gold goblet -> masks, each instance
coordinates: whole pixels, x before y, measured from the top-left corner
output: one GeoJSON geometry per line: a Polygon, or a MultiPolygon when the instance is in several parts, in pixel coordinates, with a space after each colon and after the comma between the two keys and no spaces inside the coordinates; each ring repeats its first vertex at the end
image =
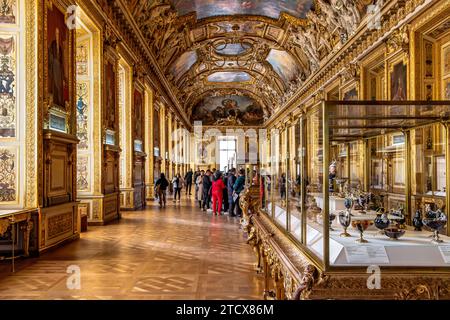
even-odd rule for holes
{"type": "Polygon", "coordinates": [[[363,234],[366,229],[373,224],[373,221],[369,220],[353,220],[352,222],[352,226],[357,229],[360,233],[360,238],[356,240],[356,242],[361,243],[368,243],[368,241],[367,240],[363,238],[363,234]]]}

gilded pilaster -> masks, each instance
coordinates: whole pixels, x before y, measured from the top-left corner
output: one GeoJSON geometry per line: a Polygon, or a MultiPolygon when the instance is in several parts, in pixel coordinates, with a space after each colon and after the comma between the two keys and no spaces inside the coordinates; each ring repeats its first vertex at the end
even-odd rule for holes
{"type": "Polygon", "coordinates": [[[154,149],[153,138],[154,124],[153,126],[154,105],[153,107],[154,101],[153,92],[152,88],[146,85],[145,96],[145,110],[144,114],[145,120],[145,152],[147,155],[147,163],[145,167],[146,193],[146,200],[150,200],[154,199],[154,149]]]}
{"type": "Polygon", "coordinates": [[[166,139],[168,139],[165,144],[168,148],[167,152],[168,156],[168,178],[172,178],[176,169],[176,167],[174,167],[174,163],[175,163],[173,151],[174,151],[173,145],[174,141],[173,136],[174,135],[175,121],[172,117],[172,113],[170,111],[167,115],[168,133],[166,139]]]}
{"type": "Polygon", "coordinates": [[[124,74],[122,88],[123,99],[120,123],[121,153],[121,177],[122,181],[120,190],[121,192],[121,210],[130,210],[134,209],[134,197],[133,195],[134,191],[132,183],[133,161],[133,152],[132,129],[131,125],[132,123],[132,106],[133,98],[132,100],[133,84],[133,70],[130,63],[124,59],[124,55],[121,54],[121,58],[119,64],[121,69],[124,74]]]}

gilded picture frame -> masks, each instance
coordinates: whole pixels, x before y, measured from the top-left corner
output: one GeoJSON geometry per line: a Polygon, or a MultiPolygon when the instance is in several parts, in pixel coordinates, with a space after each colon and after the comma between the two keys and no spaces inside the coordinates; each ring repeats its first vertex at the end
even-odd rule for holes
{"type": "Polygon", "coordinates": [[[75,100],[75,62],[75,29],[69,29],[66,23],[69,14],[67,8],[54,0],[45,0],[43,10],[43,31],[42,35],[43,39],[43,77],[44,99],[44,122],[45,128],[60,131],[71,134],[75,134],[76,128],[74,113],[75,100]]]}

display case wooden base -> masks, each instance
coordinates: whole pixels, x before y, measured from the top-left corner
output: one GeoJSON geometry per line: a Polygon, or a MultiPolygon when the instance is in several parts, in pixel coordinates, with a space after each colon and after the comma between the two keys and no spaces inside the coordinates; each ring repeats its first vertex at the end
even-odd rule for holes
{"type": "Polygon", "coordinates": [[[80,214],[87,213],[88,217],[88,225],[104,225],[110,222],[115,220],[120,219],[119,200],[119,192],[106,195],[94,196],[79,196],[78,198],[81,202],[79,205],[80,214]]]}
{"type": "Polygon", "coordinates": [[[39,252],[44,252],[52,248],[72,240],[78,239],[80,235],[80,218],[78,208],[78,202],[72,202],[46,208],[42,208],[40,211],[39,224],[39,252]]]}
{"type": "Polygon", "coordinates": [[[120,210],[125,211],[131,211],[135,210],[134,197],[134,188],[121,188],[120,193],[120,210]]]}
{"type": "Polygon", "coordinates": [[[153,183],[151,184],[146,184],[145,187],[146,197],[146,201],[153,201],[155,199],[154,194],[154,185],[153,183]]]}
{"type": "Polygon", "coordinates": [[[256,272],[265,274],[265,288],[261,295],[266,299],[288,300],[311,299],[392,299],[408,300],[417,299],[450,299],[450,272],[433,269],[423,271],[413,268],[381,268],[379,283],[373,273],[377,266],[363,270],[359,268],[348,268],[337,271],[325,271],[311,259],[309,253],[300,246],[295,243],[291,237],[276,226],[268,216],[260,211],[259,188],[254,187],[246,190],[240,202],[244,215],[242,222],[244,231],[248,235],[247,242],[252,246],[256,259],[255,268],[256,272]]]}

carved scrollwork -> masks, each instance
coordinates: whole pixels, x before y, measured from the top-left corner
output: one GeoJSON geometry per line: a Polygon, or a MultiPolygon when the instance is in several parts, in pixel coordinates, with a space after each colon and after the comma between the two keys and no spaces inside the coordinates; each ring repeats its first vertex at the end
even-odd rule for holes
{"type": "Polygon", "coordinates": [[[6,232],[8,229],[10,225],[9,221],[7,220],[9,219],[0,219],[0,236],[3,236],[6,232]]]}
{"type": "Polygon", "coordinates": [[[432,296],[431,292],[429,287],[425,285],[418,285],[416,286],[408,289],[404,289],[400,291],[402,292],[396,294],[395,297],[400,300],[430,300],[432,296]]]}

